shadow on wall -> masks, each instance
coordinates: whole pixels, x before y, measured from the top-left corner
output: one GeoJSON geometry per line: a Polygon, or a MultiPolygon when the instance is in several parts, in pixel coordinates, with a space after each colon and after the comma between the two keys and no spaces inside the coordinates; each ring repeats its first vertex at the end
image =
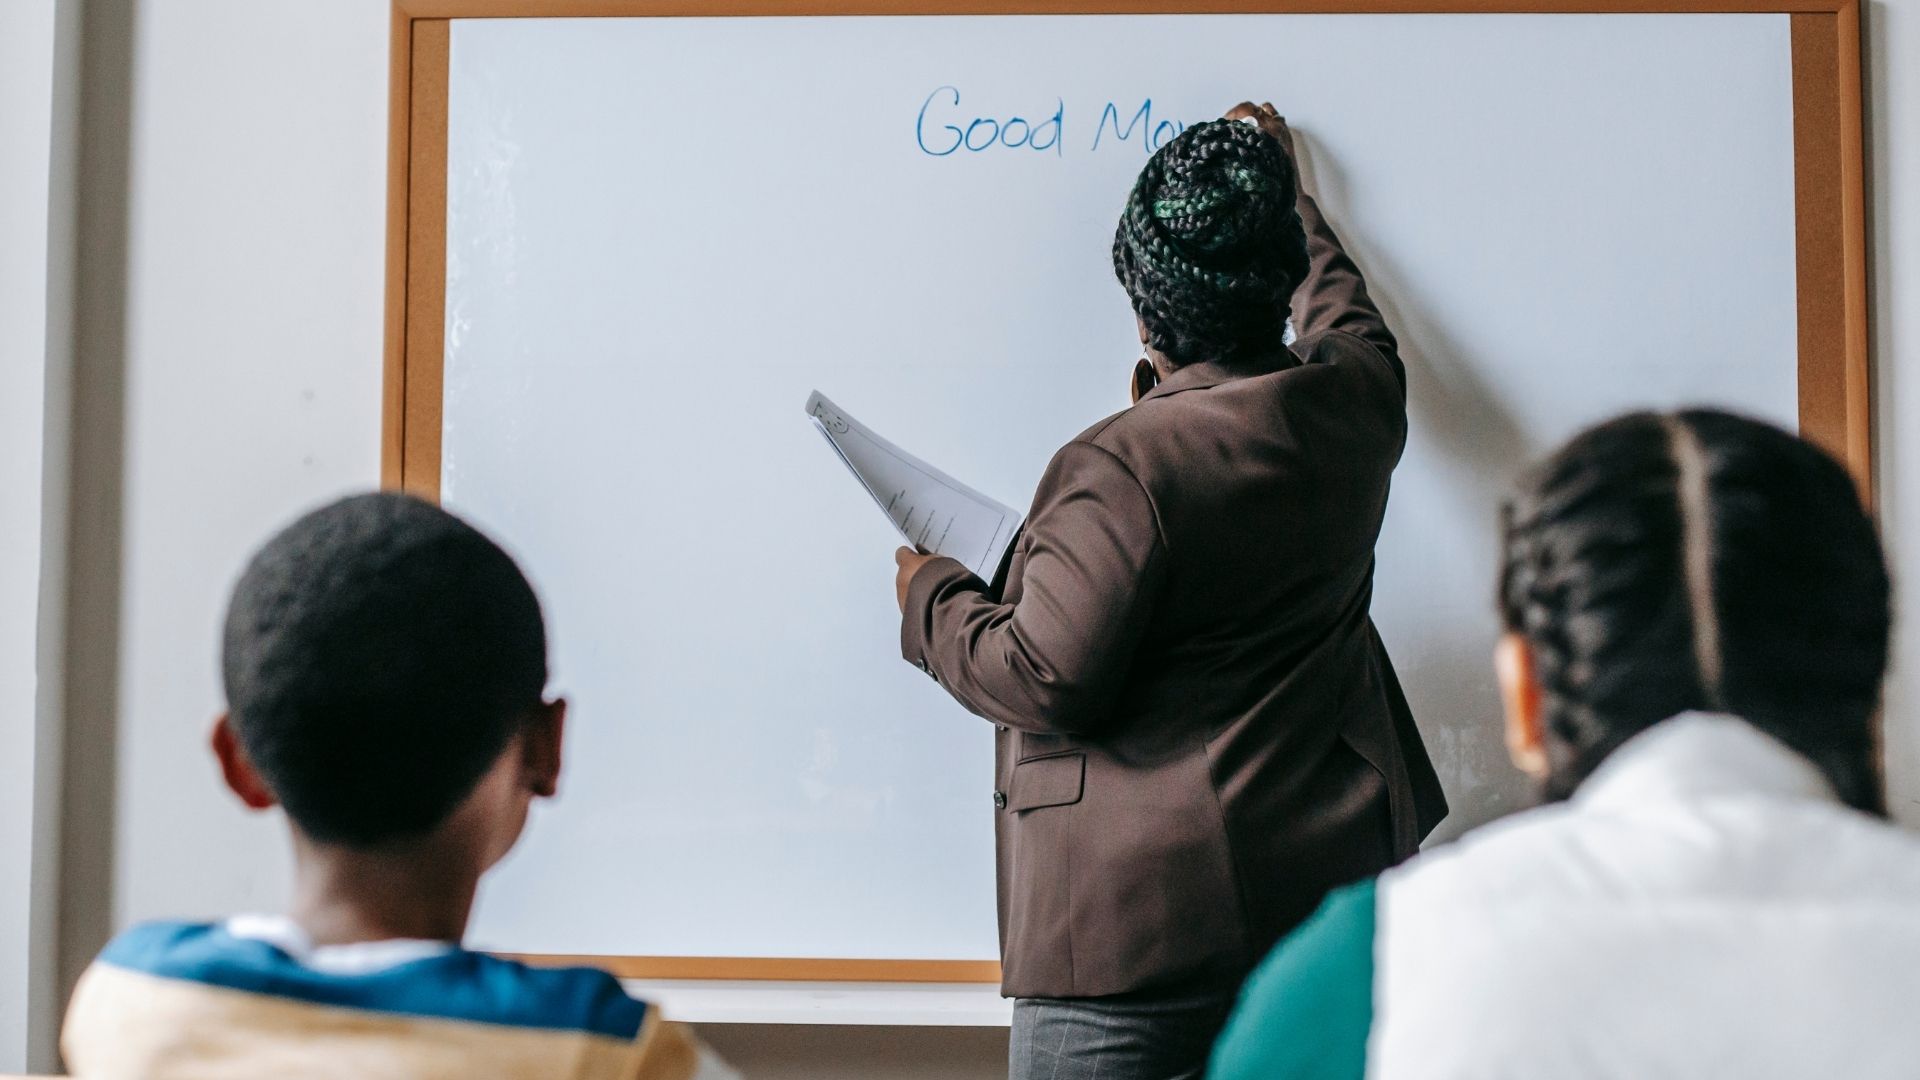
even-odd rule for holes
{"type": "Polygon", "coordinates": [[[79,55],[80,79],[73,376],[71,420],[67,615],[64,645],[65,703],[61,829],[59,968],[63,1004],[79,974],[113,931],[119,700],[126,383],[127,253],[135,9],[133,0],[88,0],[83,9],[79,55]]]}
{"type": "MultiPolygon", "coordinates": [[[[1533,445],[1517,418],[1471,362],[1471,352],[1451,338],[1444,320],[1428,316],[1413,281],[1396,267],[1389,251],[1368,244],[1363,225],[1341,231],[1342,242],[1366,275],[1373,296],[1399,340],[1408,372],[1411,453],[1431,455],[1422,465],[1460,493],[1476,516],[1468,565],[1440,567],[1446,589],[1466,589],[1486,614],[1483,634],[1469,628],[1433,626],[1416,641],[1386,641],[1451,803],[1451,814],[1432,838],[1438,842],[1534,803],[1530,787],[1511,765],[1505,748],[1490,656],[1496,632],[1493,579],[1499,556],[1498,512],[1515,472],[1549,448],[1533,445]]],[[[1310,142],[1302,140],[1300,166],[1310,191],[1343,191],[1345,178],[1332,160],[1312,155],[1310,142]]],[[[1396,508],[1405,513],[1405,502],[1389,505],[1388,532],[1396,531],[1396,508]]],[[[1381,574],[1383,588],[1396,576],[1389,566],[1381,574]]],[[[1397,486],[1409,483],[1404,460],[1397,486]]]]}

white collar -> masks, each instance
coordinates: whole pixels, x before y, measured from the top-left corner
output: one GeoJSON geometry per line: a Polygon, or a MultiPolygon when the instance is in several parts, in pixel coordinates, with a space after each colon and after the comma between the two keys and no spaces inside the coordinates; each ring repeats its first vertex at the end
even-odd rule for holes
{"type": "Polygon", "coordinates": [[[1577,790],[1573,802],[1582,808],[1629,809],[1653,802],[1695,801],[1717,797],[1736,796],[1839,802],[1828,780],[1812,762],[1743,719],[1729,715],[1691,711],[1641,731],[1613,752],[1577,790]]]}
{"type": "Polygon", "coordinates": [[[420,939],[397,939],[315,947],[310,937],[292,918],[282,915],[238,915],[227,920],[223,928],[237,939],[261,941],[276,948],[309,969],[335,975],[358,975],[369,974],[414,961],[447,954],[457,950],[459,946],[443,941],[420,939]]]}

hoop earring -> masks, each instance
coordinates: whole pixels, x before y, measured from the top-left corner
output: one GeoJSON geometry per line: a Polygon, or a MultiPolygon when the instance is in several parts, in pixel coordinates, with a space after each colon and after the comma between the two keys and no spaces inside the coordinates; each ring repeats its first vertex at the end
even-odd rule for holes
{"type": "Polygon", "coordinates": [[[1155,388],[1160,380],[1157,370],[1148,358],[1144,357],[1137,361],[1132,374],[1131,385],[1131,400],[1136,403],[1144,396],[1155,388]]]}

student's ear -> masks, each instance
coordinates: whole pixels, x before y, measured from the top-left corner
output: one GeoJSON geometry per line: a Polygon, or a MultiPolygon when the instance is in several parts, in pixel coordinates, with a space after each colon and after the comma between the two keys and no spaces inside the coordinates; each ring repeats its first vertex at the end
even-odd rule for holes
{"type": "Polygon", "coordinates": [[[1506,744],[1511,758],[1516,767],[1535,779],[1545,779],[1548,767],[1542,719],[1541,695],[1530,645],[1519,634],[1507,633],[1497,642],[1494,661],[1505,717],[1506,744]]]}
{"type": "Polygon", "coordinates": [[[563,698],[541,704],[530,721],[521,742],[523,781],[528,791],[536,797],[550,798],[557,794],[557,787],[562,765],[566,704],[563,698]]]}
{"type": "Polygon", "coordinates": [[[277,799],[264,781],[238,737],[229,714],[223,713],[216,719],[210,738],[211,747],[218,762],[225,782],[231,791],[251,810],[267,810],[277,804],[277,799]]]}

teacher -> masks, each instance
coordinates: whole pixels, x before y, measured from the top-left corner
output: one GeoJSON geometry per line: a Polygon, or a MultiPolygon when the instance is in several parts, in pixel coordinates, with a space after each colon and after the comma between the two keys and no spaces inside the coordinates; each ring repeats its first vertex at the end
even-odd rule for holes
{"type": "Polygon", "coordinates": [[[1012,1080],[1172,1080],[1199,1076],[1243,977],[1333,886],[1370,876],[1409,856],[1445,811],[1444,798],[1370,614],[1376,540],[1407,431],[1405,375],[1394,338],[1311,196],[1300,189],[1288,128],[1269,106],[1242,105],[1169,141],[1148,162],[1129,196],[1113,245],[1114,268],[1133,305],[1145,356],[1134,369],[1134,405],[1074,438],[1049,463],[998,589],[952,559],[898,553],[903,653],[970,710],[996,723],[996,823],[1004,992],[1014,998],[1012,1080]],[[1289,313],[1297,338],[1284,345],[1289,313]]]}

